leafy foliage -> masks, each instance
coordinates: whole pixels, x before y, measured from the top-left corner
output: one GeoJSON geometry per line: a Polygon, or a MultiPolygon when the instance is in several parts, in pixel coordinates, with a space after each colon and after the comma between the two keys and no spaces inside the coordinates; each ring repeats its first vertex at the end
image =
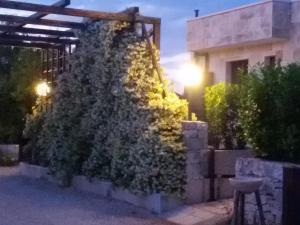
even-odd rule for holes
{"type": "Polygon", "coordinates": [[[300,66],[297,64],[290,64],[286,66],[278,65],[274,67],[257,66],[250,71],[249,74],[244,74],[242,81],[241,102],[241,108],[240,112],[241,122],[247,140],[259,156],[276,160],[283,160],[300,162],[300,153],[299,149],[300,143],[300,103],[299,99],[300,91],[300,66]]]}
{"type": "Polygon", "coordinates": [[[209,142],[213,145],[218,149],[223,145],[225,149],[243,149],[245,145],[243,138],[242,130],[239,122],[238,111],[240,106],[239,101],[239,86],[236,84],[229,84],[222,82],[206,88],[205,93],[205,111],[209,126],[209,142]]]}
{"type": "Polygon", "coordinates": [[[80,46],[74,53],[70,60],[72,67],[71,71],[61,75],[54,91],[52,110],[48,112],[38,140],[39,147],[47,158],[51,171],[60,179],[62,184],[68,184],[72,175],[82,173],[88,176],[111,180],[117,185],[138,193],[151,193],[162,192],[179,195],[183,193],[185,181],[185,149],[182,142],[181,122],[187,114],[187,104],[184,100],[180,100],[175,94],[167,90],[167,97],[163,97],[162,90],[168,84],[161,84],[153,67],[150,52],[145,40],[132,30],[129,24],[116,22],[102,22],[90,23],[88,28],[80,35],[80,46]]]}
{"type": "Polygon", "coordinates": [[[0,142],[5,143],[20,143],[25,122],[24,118],[27,113],[31,113],[35,100],[35,95],[33,92],[33,86],[37,80],[39,74],[40,56],[39,52],[34,50],[5,47],[0,47],[0,53],[1,57],[0,70],[1,73],[0,80],[0,142]]]}
{"type": "Polygon", "coordinates": [[[44,123],[45,117],[45,112],[44,112],[41,107],[42,105],[39,98],[37,101],[37,107],[35,107],[32,113],[33,114],[27,114],[26,116],[26,120],[25,127],[23,131],[23,135],[25,139],[30,139],[30,141],[24,146],[23,151],[23,159],[28,161],[34,164],[43,164],[45,160],[45,157],[43,157],[39,143],[38,143],[41,130],[44,123]]]}

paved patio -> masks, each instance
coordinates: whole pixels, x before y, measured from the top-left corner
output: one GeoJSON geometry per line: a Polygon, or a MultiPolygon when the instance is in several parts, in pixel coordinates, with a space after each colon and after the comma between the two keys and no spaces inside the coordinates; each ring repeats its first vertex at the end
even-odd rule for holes
{"type": "Polygon", "coordinates": [[[48,182],[40,180],[33,180],[19,176],[18,177],[17,168],[0,168],[0,225],[169,225],[173,224],[159,219],[147,211],[140,209],[128,204],[121,202],[102,198],[92,194],[83,193],[70,189],[62,189],[48,182]]]}
{"type": "Polygon", "coordinates": [[[183,225],[227,225],[231,224],[231,220],[233,205],[232,199],[222,200],[218,201],[185,206],[180,207],[172,211],[166,213],[161,216],[172,223],[183,225]]]}

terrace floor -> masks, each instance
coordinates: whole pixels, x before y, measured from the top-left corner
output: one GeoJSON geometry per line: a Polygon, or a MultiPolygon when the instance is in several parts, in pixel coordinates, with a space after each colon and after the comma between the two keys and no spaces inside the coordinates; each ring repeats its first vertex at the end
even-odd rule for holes
{"type": "Polygon", "coordinates": [[[0,168],[0,225],[169,225],[173,224],[159,219],[149,212],[125,203],[100,197],[92,194],[83,193],[70,189],[63,189],[58,187],[54,184],[40,180],[35,180],[19,176],[17,168],[0,168]]]}

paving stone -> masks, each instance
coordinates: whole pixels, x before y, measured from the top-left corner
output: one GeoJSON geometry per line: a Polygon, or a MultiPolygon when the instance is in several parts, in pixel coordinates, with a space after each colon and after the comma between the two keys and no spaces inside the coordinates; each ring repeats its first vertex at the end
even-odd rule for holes
{"type": "Polygon", "coordinates": [[[226,225],[230,223],[232,212],[233,205],[232,203],[232,199],[227,199],[227,200],[205,203],[197,204],[189,206],[184,206],[175,210],[162,215],[162,219],[163,218],[173,223],[181,225],[226,225]]]}

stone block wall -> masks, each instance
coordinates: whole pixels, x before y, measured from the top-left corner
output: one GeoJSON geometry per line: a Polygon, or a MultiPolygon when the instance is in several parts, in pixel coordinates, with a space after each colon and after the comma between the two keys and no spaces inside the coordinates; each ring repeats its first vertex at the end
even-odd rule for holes
{"type": "Polygon", "coordinates": [[[196,122],[189,121],[185,121],[182,125],[183,128],[184,142],[187,148],[187,152],[186,171],[187,175],[186,194],[186,199],[187,203],[193,203],[204,202],[208,196],[205,179],[205,175],[207,174],[207,167],[208,169],[207,160],[208,144],[207,133],[208,127],[207,123],[198,121],[196,122]]]}
{"type": "MultiPolygon", "coordinates": [[[[282,206],[283,184],[283,167],[296,166],[295,164],[286,163],[270,161],[267,161],[255,158],[242,158],[237,161],[236,166],[236,177],[247,176],[262,177],[264,180],[263,184],[260,189],[261,198],[262,198],[263,209],[266,220],[267,225],[282,225],[282,206]]],[[[246,195],[245,204],[245,216],[247,224],[259,224],[258,221],[259,220],[257,208],[255,198],[253,194],[246,195]]]]}

